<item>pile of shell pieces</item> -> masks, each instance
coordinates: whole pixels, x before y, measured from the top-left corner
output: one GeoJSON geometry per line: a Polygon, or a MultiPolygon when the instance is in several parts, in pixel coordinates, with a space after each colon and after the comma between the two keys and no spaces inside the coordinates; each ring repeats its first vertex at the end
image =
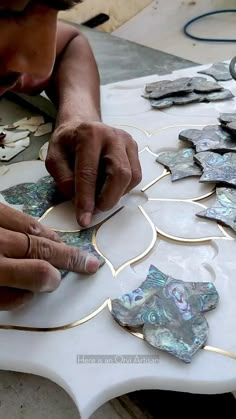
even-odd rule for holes
{"type": "Polygon", "coordinates": [[[156,161],[164,165],[171,173],[172,181],[175,181],[192,176],[200,176],[199,182],[211,183],[214,188],[216,184],[216,201],[213,206],[197,214],[198,216],[218,221],[223,224],[232,228],[236,233],[236,113],[224,113],[219,116],[220,125],[215,125],[205,126],[202,130],[196,129],[188,129],[180,132],[179,136],[179,140],[190,143],[191,148],[184,148],[177,151],[172,151],[160,153],[157,157],[156,161]]]}
{"type": "Polygon", "coordinates": [[[230,90],[226,89],[218,83],[214,81],[210,81],[203,77],[195,77],[185,77],[174,80],[164,80],[150,83],[145,86],[145,91],[143,97],[150,100],[151,106],[156,109],[162,109],[170,107],[173,105],[184,105],[196,102],[208,102],[232,99],[234,96],[230,90]]]}
{"type": "Polygon", "coordinates": [[[53,124],[51,122],[45,123],[44,116],[35,116],[27,118],[27,117],[8,125],[0,125],[0,161],[8,161],[27,148],[30,144],[30,135],[34,135],[36,137],[43,136],[52,132],[53,128],[53,124]]]}

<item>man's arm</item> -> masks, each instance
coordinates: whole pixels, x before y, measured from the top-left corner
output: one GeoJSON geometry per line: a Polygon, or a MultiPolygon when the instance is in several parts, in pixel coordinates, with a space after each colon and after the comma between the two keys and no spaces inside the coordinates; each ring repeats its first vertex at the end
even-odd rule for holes
{"type": "Polygon", "coordinates": [[[88,42],[78,29],[72,26],[58,22],[56,61],[53,73],[45,92],[56,105],[58,110],[57,124],[62,124],[76,117],[78,122],[95,121],[100,121],[100,81],[97,66],[92,51],[88,42]]]}
{"type": "Polygon", "coordinates": [[[56,127],[50,142],[46,162],[47,169],[55,179],[62,192],[70,199],[75,197],[75,202],[77,218],[80,225],[87,227],[95,210],[105,211],[110,209],[117,204],[121,197],[135,187],[141,181],[141,170],[136,143],[128,133],[122,130],[107,126],[101,122],[100,106],[99,77],[97,66],[89,44],[85,38],[76,28],[59,22],[57,37],[57,56],[53,72],[50,79],[44,88],[49,96],[58,108],[56,127]]]}

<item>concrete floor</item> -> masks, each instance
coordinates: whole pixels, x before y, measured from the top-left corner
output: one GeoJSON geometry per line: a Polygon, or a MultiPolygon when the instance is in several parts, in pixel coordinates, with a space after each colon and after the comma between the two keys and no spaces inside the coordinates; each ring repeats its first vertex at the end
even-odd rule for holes
{"type": "MultiPolygon", "coordinates": [[[[113,34],[119,37],[172,54],[203,64],[225,60],[230,58],[236,54],[236,43],[202,42],[191,39],[183,33],[183,26],[191,19],[202,14],[221,9],[236,9],[236,5],[235,0],[197,0],[193,1],[187,0],[154,0],[150,5],[134,17],[114,31],[113,34]]],[[[236,38],[236,13],[228,13],[213,16],[205,19],[194,24],[191,28],[191,33],[197,36],[204,37],[236,38]]]]}
{"type": "MultiPolygon", "coordinates": [[[[116,36],[146,46],[179,56],[186,59],[203,64],[225,60],[230,58],[236,54],[236,43],[203,42],[194,40],[186,36],[183,32],[184,25],[191,19],[205,13],[221,9],[236,8],[235,0],[189,0],[129,0],[129,3],[125,0],[86,0],[81,4],[69,11],[61,13],[60,17],[69,21],[78,23],[82,23],[100,13],[107,13],[110,17],[109,21],[97,27],[98,30],[111,33],[116,36]]],[[[191,33],[201,37],[207,37],[236,38],[235,28],[236,20],[236,13],[228,13],[209,17],[194,24],[191,28],[191,33]]]]}
{"type": "Polygon", "coordinates": [[[107,14],[111,18],[107,22],[99,26],[99,31],[109,32],[113,31],[139,13],[143,9],[147,6],[152,3],[152,0],[129,0],[128,2],[125,0],[85,0],[85,1],[72,9],[68,11],[59,13],[59,17],[60,17],[66,20],[77,23],[82,23],[92,18],[101,13],[107,14]]]}

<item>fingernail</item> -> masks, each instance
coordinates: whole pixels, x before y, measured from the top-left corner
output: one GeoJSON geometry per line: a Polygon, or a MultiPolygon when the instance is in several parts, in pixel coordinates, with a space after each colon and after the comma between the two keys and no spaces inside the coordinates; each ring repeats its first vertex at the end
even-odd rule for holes
{"type": "Polygon", "coordinates": [[[84,227],[87,227],[91,222],[92,214],[88,212],[85,213],[84,213],[80,216],[79,220],[79,224],[84,227]]]}
{"type": "Polygon", "coordinates": [[[85,270],[89,273],[93,273],[97,272],[98,269],[100,265],[99,261],[96,257],[92,255],[88,255],[86,258],[85,263],[85,270]]]}

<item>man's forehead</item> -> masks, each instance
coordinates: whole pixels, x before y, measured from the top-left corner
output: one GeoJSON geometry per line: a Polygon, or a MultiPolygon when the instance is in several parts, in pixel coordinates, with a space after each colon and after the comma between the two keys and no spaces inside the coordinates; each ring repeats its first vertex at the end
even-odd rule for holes
{"type": "Polygon", "coordinates": [[[0,0],[0,9],[13,10],[19,11],[25,8],[29,2],[29,0],[0,0]]]}

